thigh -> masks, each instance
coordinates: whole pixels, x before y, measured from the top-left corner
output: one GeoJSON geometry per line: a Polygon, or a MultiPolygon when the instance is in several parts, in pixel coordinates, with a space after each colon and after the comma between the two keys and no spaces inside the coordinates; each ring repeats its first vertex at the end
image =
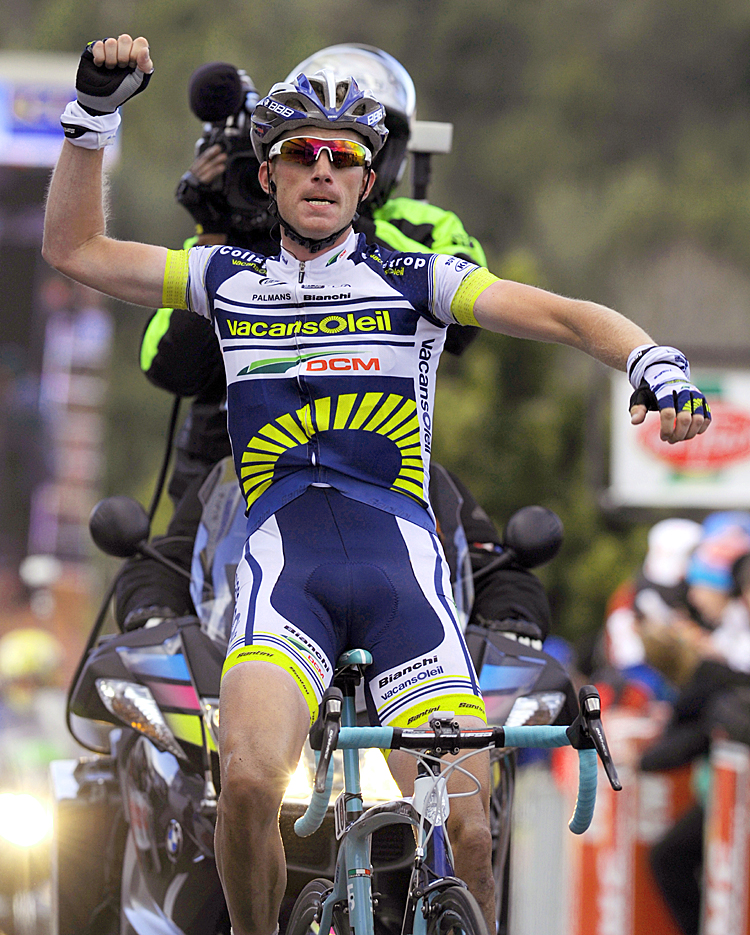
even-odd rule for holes
{"type": "Polygon", "coordinates": [[[296,768],[309,729],[309,712],[295,679],[281,667],[265,662],[247,662],[233,667],[222,681],[220,696],[219,746],[223,789],[259,796],[269,796],[271,803],[264,803],[272,812],[278,807],[291,775],[296,768]]]}
{"type": "Polygon", "coordinates": [[[477,678],[460,626],[451,590],[449,569],[436,534],[403,520],[394,518],[403,544],[403,554],[396,559],[403,581],[397,614],[371,644],[374,664],[367,672],[369,697],[378,723],[401,727],[414,727],[425,722],[433,711],[451,711],[458,717],[476,717],[485,720],[485,711],[477,678]]]}
{"type": "MultiPolygon", "coordinates": [[[[248,538],[235,578],[235,607],[223,678],[235,667],[246,662],[258,662],[280,667],[295,681],[307,704],[311,722],[315,718],[322,694],[331,682],[337,651],[332,622],[322,608],[312,606],[303,584],[309,571],[299,558],[290,564],[287,553],[292,548],[284,539],[277,516],[272,516],[248,538]]],[[[315,560],[315,552],[308,551],[308,559],[315,560]]]]}

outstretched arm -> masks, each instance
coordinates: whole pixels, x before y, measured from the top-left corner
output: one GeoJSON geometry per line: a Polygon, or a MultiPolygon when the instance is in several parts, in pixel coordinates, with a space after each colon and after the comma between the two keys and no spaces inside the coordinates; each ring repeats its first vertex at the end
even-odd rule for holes
{"type": "MultiPolygon", "coordinates": [[[[103,149],[85,148],[66,139],[51,181],[46,207],[43,252],[45,260],[64,274],[99,291],[128,302],[154,308],[161,304],[167,250],[163,247],[114,240],[107,237],[103,199],[103,149]]],[[[133,67],[148,75],[153,70],[147,40],[123,35],[118,38],[95,43],[92,47],[93,65],[103,70],[133,67]]],[[[92,100],[81,92],[79,76],[77,83],[79,99],[92,100]]],[[[111,116],[103,102],[99,116],[111,116]]],[[[88,107],[83,114],[84,123],[92,110],[88,107]]],[[[93,115],[92,126],[97,122],[93,115]]]]}
{"type": "MultiPolygon", "coordinates": [[[[512,336],[562,344],[577,348],[615,369],[626,370],[629,356],[637,348],[656,344],[643,329],[616,311],[595,303],[565,298],[531,286],[506,280],[500,280],[491,284],[478,296],[474,305],[474,314],[481,327],[512,336]]],[[[660,407],[661,438],[671,443],[689,439],[706,430],[710,423],[710,417],[705,417],[703,404],[695,406],[691,403],[687,408],[660,407]]],[[[647,410],[646,405],[638,404],[631,407],[631,421],[635,425],[644,421],[647,410]]]]}

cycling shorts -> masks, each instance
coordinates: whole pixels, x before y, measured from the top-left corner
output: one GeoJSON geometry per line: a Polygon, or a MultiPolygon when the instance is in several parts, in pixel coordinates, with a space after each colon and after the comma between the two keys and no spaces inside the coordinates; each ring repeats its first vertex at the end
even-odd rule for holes
{"type": "Polygon", "coordinates": [[[374,661],[365,671],[365,692],[371,723],[402,727],[422,725],[436,709],[486,719],[478,681],[456,617],[447,564],[436,534],[392,514],[344,496],[331,487],[310,486],[306,492],[278,510],[250,535],[237,571],[235,611],[224,672],[242,662],[257,660],[276,664],[293,675],[315,719],[322,694],[332,681],[334,664],[343,651],[360,647],[370,652],[374,661]]]}

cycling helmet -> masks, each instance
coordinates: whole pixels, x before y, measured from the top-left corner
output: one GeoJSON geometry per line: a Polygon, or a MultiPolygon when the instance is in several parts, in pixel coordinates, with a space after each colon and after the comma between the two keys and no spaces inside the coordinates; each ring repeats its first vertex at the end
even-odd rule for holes
{"type": "Polygon", "coordinates": [[[374,156],[380,151],[388,134],[384,121],[385,109],[370,91],[362,91],[352,76],[338,80],[329,69],[309,75],[300,73],[294,80],[275,84],[267,96],[258,101],[252,116],[252,143],[256,155],[261,162],[266,160],[268,151],[273,142],[290,130],[305,126],[346,129],[356,131],[365,139],[374,156]]]}
{"type": "Polygon", "coordinates": [[[326,47],[308,57],[292,70],[286,80],[290,81],[299,73],[309,74],[325,69],[331,70],[337,80],[352,75],[360,88],[367,88],[386,108],[385,125],[389,132],[386,143],[374,160],[373,167],[377,177],[367,202],[376,206],[383,205],[402,177],[406,164],[408,144],[416,109],[416,94],[413,82],[408,72],[394,57],[376,47],[355,43],[348,43],[326,47]]]}
{"type": "MultiPolygon", "coordinates": [[[[385,108],[369,91],[361,91],[352,76],[338,81],[329,69],[311,75],[299,74],[294,81],[275,84],[268,95],[258,102],[252,116],[252,143],[256,155],[261,162],[266,161],[268,151],[273,142],[289,131],[304,127],[315,127],[354,130],[365,139],[374,156],[380,151],[389,133],[384,123],[385,108]]],[[[358,213],[341,229],[324,238],[318,239],[309,238],[299,232],[279,214],[275,193],[275,183],[270,180],[269,211],[277,217],[286,235],[312,252],[317,252],[334,243],[356,220],[358,213]]]]}

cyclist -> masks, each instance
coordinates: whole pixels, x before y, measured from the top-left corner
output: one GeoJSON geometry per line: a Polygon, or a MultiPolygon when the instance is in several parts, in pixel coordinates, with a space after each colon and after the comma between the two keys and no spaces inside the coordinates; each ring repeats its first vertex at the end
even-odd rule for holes
{"type": "MultiPolygon", "coordinates": [[[[216,61],[199,67],[190,78],[188,94],[192,112],[206,121],[213,117],[212,129],[197,143],[198,155],[177,186],[177,199],[195,219],[195,239],[185,246],[229,243],[265,254],[276,252],[278,244],[271,239],[276,220],[268,213],[268,197],[249,177],[259,169],[245,127],[259,96],[247,74],[226,63],[216,61]],[[240,168],[225,174],[230,159],[241,159],[240,168]],[[249,149],[240,151],[240,139],[249,149]]],[[[220,349],[209,322],[184,310],[163,308],[154,313],[146,326],[141,347],[141,366],[152,383],[177,395],[192,397],[190,411],[177,440],[175,464],[168,488],[176,509],[160,547],[168,557],[188,568],[202,507],[198,496],[201,484],[215,463],[232,454],[226,427],[226,382],[220,349]]],[[[321,49],[296,66],[285,80],[292,80],[299,73],[331,68],[338,79],[353,75],[360,85],[375,91],[386,108],[387,141],[374,160],[375,183],[354,224],[355,231],[365,233],[368,241],[395,249],[453,254],[483,267],[487,262],[480,244],[468,235],[456,214],[416,199],[390,196],[403,175],[416,107],[416,91],[408,71],[392,56],[380,49],[360,44],[344,44],[321,49]]],[[[187,580],[152,559],[138,559],[130,562],[118,584],[116,607],[119,623],[130,630],[158,617],[193,612],[187,580]]],[[[475,529],[474,511],[481,509],[466,488],[462,488],[464,526],[471,541],[498,543],[497,530],[475,529]]],[[[500,584],[483,581],[483,594],[520,585],[536,592],[542,590],[530,572],[511,570],[499,572],[500,584]]],[[[445,350],[458,356],[478,333],[476,328],[452,325],[447,328],[445,350]]],[[[473,549],[474,565],[488,561],[487,551],[473,549]]],[[[432,485],[448,483],[443,473],[432,473],[432,485]]],[[[484,606],[484,617],[493,618],[493,608],[484,606]]]]}
{"type": "MultiPolygon", "coordinates": [[[[465,726],[482,724],[483,703],[449,598],[448,573],[437,541],[427,491],[435,369],[448,323],[477,325],[515,336],[568,344],[628,373],[633,385],[632,421],[642,422],[649,407],[660,410],[661,438],[672,443],[692,438],[711,424],[703,394],[689,382],[687,359],[676,349],[656,345],[641,328],[610,309],[504,280],[454,256],[395,252],[372,246],[350,228],[356,210],[373,186],[372,160],[386,137],[383,106],[352,79],[337,83],[329,71],[274,86],[253,112],[253,144],[260,163],[259,177],[281,224],[281,253],[270,259],[230,245],[177,250],[113,240],[105,235],[100,147],[116,135],[120,105],[145,88],[154,67],[145,37],[92,42],[83,55],[76,82],[78,99],[67,106],[62,119],[67,138],[50,185],[45,222],[44,258],[77,281],[133,304],[181,306],[213,320],[228,374],[228,420],[235,464],[248,508],[248,543],[237,573],[234,627],[222,679],[220,745],[222,787],[216,833],[217,861],[236,935],[272,933],[284,885],[284,860],[277,820],[279,805],[339,651],[356,641],[374,655],[367,686],[372,712],[383,724],[413,726],[426,722],[430,711],[451,709],[465,726]]],[[[457,800],[451,815],[457,874],[467,880],[491,925],[495,925],[487,805],[489,758],[476,757],[473,768],[485,794],[457,800]]],[[[401,786],[408,787],[413,772],[405,757],[393,754],[388,762],[401,786]]]]}

